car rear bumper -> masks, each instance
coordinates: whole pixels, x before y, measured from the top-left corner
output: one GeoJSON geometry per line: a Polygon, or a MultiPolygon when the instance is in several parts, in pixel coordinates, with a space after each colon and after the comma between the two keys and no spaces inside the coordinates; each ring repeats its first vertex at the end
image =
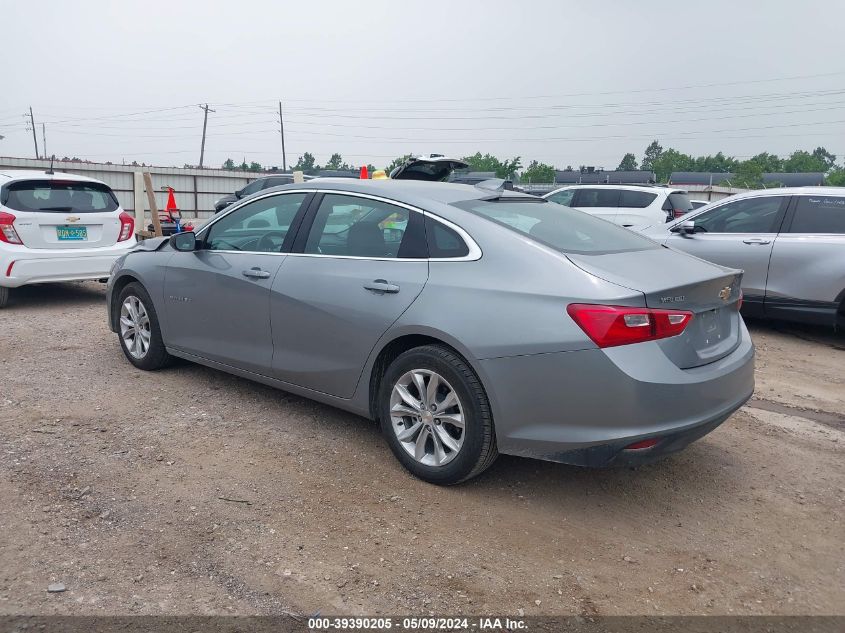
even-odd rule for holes
{"type": "Polygon", "coordinates": [[[86,249],[49,250],[45,249],[29,249],[23,248],[0,252],[0,286],[13,288],[31,284],[67,281],[75,281],[107,278],[115,260],[130,250],[136,243],[134,238],[111,247],[86,249]]]}
{"type": "Polygon", "coordinates": [[[483,360],[479,365],[493,408],[499,452],[584,466],[642,463],[679,450],[717,427],[750,398],[754,388],[754,348],[745,326],[741,324],[740,344],[732,353],[717,361],[701,367],[683,370],[672,363],[654,342],[606,349],[598,349],[483,360]],[[658,440],[652,448],[625,450],[631,444],[654,437],[658,440]]]}

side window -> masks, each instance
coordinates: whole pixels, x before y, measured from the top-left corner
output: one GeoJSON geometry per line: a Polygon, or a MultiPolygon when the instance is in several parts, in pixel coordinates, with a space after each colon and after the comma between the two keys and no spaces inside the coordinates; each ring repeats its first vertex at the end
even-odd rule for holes
{"type": "Polygon", "coordinates": [[[211,226],[205,238],[205,249],[216,250],[262,252],[280,252],[291,225],[307,194],[303,193],[292,193],[268,196],[247,204],[225,216],[211,226]]]}
{"type": "Polygon", "coordinates": [[[251,182],[241,189],[240,192],[241,197],[245,197],[254,193],[262,189],[264,184],[264,180],[259,179],[251,182]]]}
{"type": "Polygon", "coordinates": [[[440,222],[429,217],[426,217],[426,232],[428,243],[428,253],[431,258],[453,258],[464,257],[469,254],[469,249],[467,245],[457,232],[440,222]]]}
{"type": "Polygon", "coordinates": [[[402,207],[383,202],[350,195],[326,194],[323,199],[317,212],[307,238],[304,253],[343,256],[382,258],[425,258],[425,229],[422,215],[402,207]]]}
{"type": "Polygon", "coordinates": [[[619,207],[632,208],[646,208],[657,198],[657,194],[644,191],[622,190],[620,197],[619,207]]]}
{"type": "Polygon", "coordinates": [[[595,189],[579,189],[575,197],[574,206],[579,208],[600,207],[617,207],[619,200],[619,190],[608,188],[599,188],[595,189]]]}
{"type": "Polygon", "coordinates": [[[576,190],[572,189],[560,191],[549,196],[549,200],[558,204],[565,206],[572,206],[572,201],[575,195],[576,190]]]}
{"type": "Polygon", "coordinates": [[[774,233],[778,231],[782,216],[781,212],[785,198],[781,196],[768,196],[744,199],[730,202],[699,215],[694,218],[696,229],[712,233],[774,233]]]}
{"type": "Polygon", "coordinates": [[[825,196],[799,196],[789,233],[840,234],[845,234],[845,197],[825,196]]]}

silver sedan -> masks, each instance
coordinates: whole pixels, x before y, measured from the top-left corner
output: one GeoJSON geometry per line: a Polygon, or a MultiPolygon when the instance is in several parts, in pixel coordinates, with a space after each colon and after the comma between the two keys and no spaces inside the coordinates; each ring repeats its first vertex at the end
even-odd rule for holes
{"type": "Polygon", "coordinates": [[[600,219],[532,196],[440,182],[322,180],[260,192],[233,205],[197,232],[146,242],[117,263],[108,285],[110,323],[129,362],[144,370],[160,369],[176,356],[286,390],[377,420],[395,456],[412,474],[437,484],[454,484],[480,474],[501,452],[587,466],[643,462],[676,451],[715,428],[750,397],[753,389],[753,346],[739,314],[741,273],[668,250],[641,236],[600,219]]]}

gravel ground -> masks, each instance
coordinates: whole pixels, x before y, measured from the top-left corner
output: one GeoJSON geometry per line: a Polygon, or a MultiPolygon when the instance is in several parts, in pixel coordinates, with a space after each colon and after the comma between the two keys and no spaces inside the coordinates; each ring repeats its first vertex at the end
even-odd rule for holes
{"type": "Polygon", "coordinates": [[[658,614],[845,614],[845,464],[845,339],[825,330],[751,323],[758,351],[756,398],[721,427],[680,454],[645,468],[594,471],[504,456],[483,476],[461,487],[438,488],[413,479],[395,461],[374,425],[355,416],[187,362],[156,374],[134,370],[106,326],[103,285],[88,283],[23,288],[0,314],[0,614],[329,614],[658,614]],[[63,583],[65,591],[48,593],[52,583],[63,583]]]}

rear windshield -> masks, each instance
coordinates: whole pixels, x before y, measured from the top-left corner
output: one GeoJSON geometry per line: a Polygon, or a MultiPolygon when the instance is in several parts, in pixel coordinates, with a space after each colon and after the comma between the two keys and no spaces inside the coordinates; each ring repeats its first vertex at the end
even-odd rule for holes
{"type": "Polygon", "coordinates": [[[75,213],[106,212],[118,209],[119,204],[110,188],[103,184],[90,182],[50,180],[44,179],[12,182],[3,187],[0,197],[0,204],[13,210],[65,213],[71,212],[75,213]]]}
{"type": "Polygon", "coordinates": [[[475,199],[454,203],[456,207],[472,212],[564,253],[579,254],[603,254],[644,250],[660,248],[656,243],[638,234],[583,212],[545,200],[531,201],[488,201],[475,199]]]}
{"type": "Polygon", "coordinates": [[[674,192],[669,194],[668,198],[664,204],[664,210],[668,211],[673,210],[690,211],[694,209],[687,193],[679,192],[674,192]]]}

